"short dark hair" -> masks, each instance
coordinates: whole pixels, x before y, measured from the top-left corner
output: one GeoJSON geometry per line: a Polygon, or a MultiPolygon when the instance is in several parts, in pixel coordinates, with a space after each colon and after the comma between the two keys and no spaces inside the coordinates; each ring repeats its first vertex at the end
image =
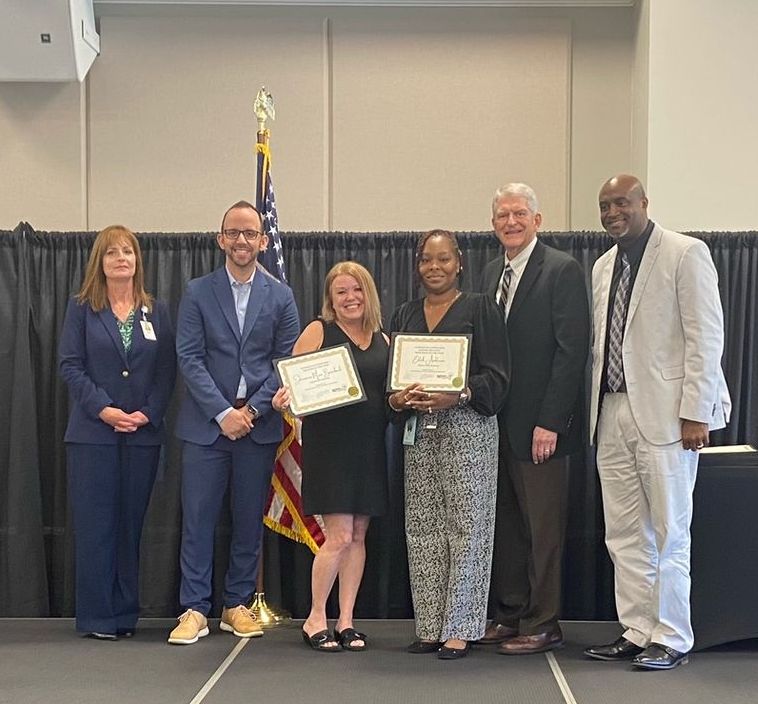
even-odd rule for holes
{"type": "Polygon", "coordinates": [[[419,235],[415,256],[415,273],[417,280],[419,277],[419,266],[425,245],[430,238],[435,237],[441,237],[449,240],[457,257],[459,265],[459,282],[462,281],[463,272],[462,259],[462,253],[459,247],[456,236],[450,231],[442,229],[433,229],[419,235]]]}
{"type": "Polygon", "coordinates": [[[223,233],[225,219],[230,212],[235,209],[240,209],[247,208],[253,210],[258,216],[261,222],[261,226],[263,226],[263,218],[261,214],[255,206],[249,202],[244,200],[240,200],[228,208],[224,214],[221,223],[220,232],[223,233]]]}

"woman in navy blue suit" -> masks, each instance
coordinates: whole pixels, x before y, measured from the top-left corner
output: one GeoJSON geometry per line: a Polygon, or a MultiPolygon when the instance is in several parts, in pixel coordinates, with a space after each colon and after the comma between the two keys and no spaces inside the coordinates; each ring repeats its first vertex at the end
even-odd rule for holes
{"type": "Polygon", "coordinates": [[[116,224],[101,231],[95,240],[81,289],[69,302],[62,330],[59,349],[59,369],[70,393],[70,414],[66,432],[68,487],[74,524],[76,579],[76,630],[99,639],[112,640],[133,635],[139,614],[138,564],[141,532],[165,435],[163,418],[173,389],[175,377],[174,333],[165,306],[153,300],[144,288],[144,273],[139,245],[132,231],[116,224]]]}

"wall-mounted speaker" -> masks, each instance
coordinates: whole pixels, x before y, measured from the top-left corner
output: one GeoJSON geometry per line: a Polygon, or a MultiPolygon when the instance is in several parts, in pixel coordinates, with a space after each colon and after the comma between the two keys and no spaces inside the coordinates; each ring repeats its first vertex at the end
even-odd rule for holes
{"type": "Polygon", "coordinates": [[[100,39],[95,27],[93,0],[1,0],[0,5],[0,81],[64,81],[83,80],[100,51],[100,39]]]}

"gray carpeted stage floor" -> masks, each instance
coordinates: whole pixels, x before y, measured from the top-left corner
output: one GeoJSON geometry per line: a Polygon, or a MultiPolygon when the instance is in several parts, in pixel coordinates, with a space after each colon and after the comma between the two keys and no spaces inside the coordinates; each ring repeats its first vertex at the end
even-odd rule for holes
{"type": "Polygon", "coordinates": [[[603,663],[583,658],[582,649],[588,644],[613,640],[620,631],[615,623],[563,623],[566,647],[547,656],[507,657],[497,655],[493,647],[476,647],[465,660],[446,662],[429,655],[408,655],[403,647],[414,638],[411,621],[361,621],[356,624],[370,635],[372,650],[362,653],[319,654],[303,645],[298,624],[265,632],[264,637],[246,642],[218,630],[217,621],[212,622],[211,635],[190,646],[168,646],[165,641],[174,621],[151,619],[142,620],[135,638],[103,643],[75,635],[71,619],[1,619],[0,624],[0,703],[29,704],[56,702],[62,704],[190,704],[233,704],[326,702],[360,704],[407,702],[422,703],[599,704],[638,702],[649,704],[756,704],[758,700],[758,641],[749,641],[695,653],[688,664],[670,672],[639,672],[624,663],[603,663]]]}

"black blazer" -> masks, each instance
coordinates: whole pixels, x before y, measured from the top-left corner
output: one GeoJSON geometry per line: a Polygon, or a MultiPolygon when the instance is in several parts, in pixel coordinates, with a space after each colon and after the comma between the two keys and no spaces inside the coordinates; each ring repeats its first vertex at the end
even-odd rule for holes
{"type": "MultiPolygon", "coordinates": [[[[564,456],[578,450],[582,442],[582,396],[589,345],[589,311],[587,291],[581,266],[573,257],[537,241],[518,285],[507,322],[511,354],[511,383],[505,407],[499,414],[501,432],[505,432],[511,447],[519,460],[530,461],[533,429],[537,426],[559,433],[555,456],[564,456]]],[[[494,299],[504,267],[504,260],[502,256],[485,266],[479,289],[494,299]]]]}

